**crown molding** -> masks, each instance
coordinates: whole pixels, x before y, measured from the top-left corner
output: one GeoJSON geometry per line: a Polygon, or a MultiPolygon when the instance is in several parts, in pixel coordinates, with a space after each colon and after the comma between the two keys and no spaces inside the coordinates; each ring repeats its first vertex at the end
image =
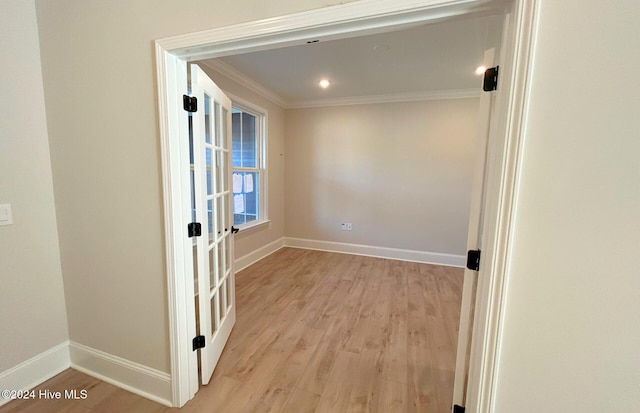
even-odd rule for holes
{"type": "Polygon", "coordinates": [[[197,62],[214,70],[254,92],[283,108],[289,108],[289,102],[282,97],[236,69],[220,60],[216,59],[217,60],[208,60],[197,62]]]}

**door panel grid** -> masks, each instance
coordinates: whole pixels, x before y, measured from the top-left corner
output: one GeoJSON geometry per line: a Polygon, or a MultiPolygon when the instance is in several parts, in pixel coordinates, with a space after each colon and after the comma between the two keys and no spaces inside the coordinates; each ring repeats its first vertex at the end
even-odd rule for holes
{"type": "Polygon", "coordinates": [[[201,383],[207,384],[228,337],[235,322],[235,302],[232,285],[234,281],[233,264],[231,259],[233,246],[230,223],[229,193],[230,167],[227,161],[229,157],[229,146],[231,138],[229,132],[231,102],[197,65],[191,65],[192,89],[198,99],[201,112],[195,112],[192,130],[193,135],[195,216],[207,233],[197,239],[197,256],[200,333],[205,336],[205,347],[200,350],[201,370],[201,383]]]}

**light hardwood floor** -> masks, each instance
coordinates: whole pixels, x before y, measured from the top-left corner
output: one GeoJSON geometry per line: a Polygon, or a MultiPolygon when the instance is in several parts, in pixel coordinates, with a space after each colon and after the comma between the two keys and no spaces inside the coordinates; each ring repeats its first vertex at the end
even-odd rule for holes
{"type": "Polygon", "coordinates": [[[38,387],[52,390],[87,389],[88,399],[74,401],[14,401],[0,408],[0,413],[17,412],[262,412],[302,413],[307,412],[424,412],[445,413],[450,411],[463,269],[307,250],[284,248],[237,274],[237,322],[209,385],[201,388],[196,397],[180,410],[167,408],[73,370],[67,370],[38,387]]]}

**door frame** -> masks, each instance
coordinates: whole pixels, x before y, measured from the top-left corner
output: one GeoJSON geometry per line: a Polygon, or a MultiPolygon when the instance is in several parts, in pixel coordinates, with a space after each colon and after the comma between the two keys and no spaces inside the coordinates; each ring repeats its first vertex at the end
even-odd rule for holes
{"type": "Polygon", "coordinates": [[[171,368],[172,398],[173,406],[183,406],[198,391],[197,354],[191,348],[191,340],[195,335],[195,316],[192,251],[192,242],[186,235],[186,228],[191,219],[187,114],[182,110],[182,95],[186,94],[187,76],[187,62],[279,47],[302,44],[311,39],[329,40],[386,31],[393,27],[432,22],[473,13],[508,12],[507,27],[503,27],[503,39],[500,57],[500,84],[496,92],[496,106],[490,122],[488,155],[494,162],[487,166],[487,194],[483,208],[485,212],[483,231],[483,257],[479,273],[467,396],[467,412],[491,412],[493,408],[504,307],[505,289],[513,233],[512,216],[518,194],[518,178],[522,144],[522,132],[526,119],[531,71],[531,58],[536,30],[537,0],[359,0],[354,2],[288,15],[190,33],[156,40],[155,45],[159,122],[162,168],[171,368]]]}

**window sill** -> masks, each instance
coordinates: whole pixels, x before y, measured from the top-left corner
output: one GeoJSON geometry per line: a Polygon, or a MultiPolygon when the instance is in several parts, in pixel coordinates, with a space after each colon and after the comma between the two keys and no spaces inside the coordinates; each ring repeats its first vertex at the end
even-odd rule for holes
{"type": "Polygon", "coordinates": [[[270,225],[271,221],[267,219],[267,220],[256,221],[246,224],[241,224],[243,225],[237,227],[239,230],[238,234],[242,234],[246,232],[252,232],[257,229],[260,228],[264,227],[266,225],[270,225]]]}

